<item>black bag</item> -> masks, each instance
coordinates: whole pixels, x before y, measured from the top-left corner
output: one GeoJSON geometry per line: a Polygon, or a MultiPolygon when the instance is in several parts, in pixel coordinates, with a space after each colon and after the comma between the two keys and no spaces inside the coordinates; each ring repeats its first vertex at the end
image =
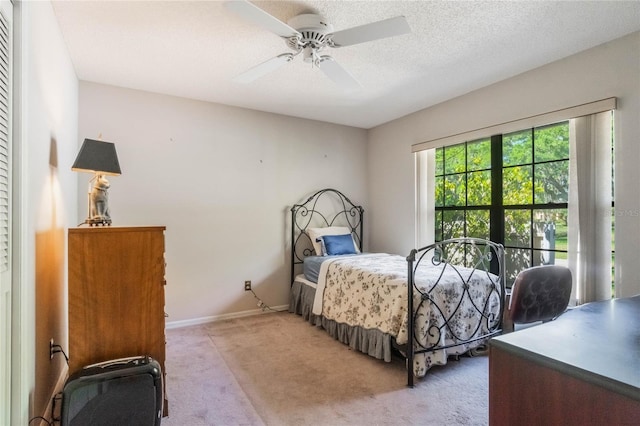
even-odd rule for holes
{"type": "Polygon", "coordinates": [[[133,357],[113,360],[87,366],[69,377],[62,392],[61,426],[160,426],[163,408],[163,388],[161,367],[157,361],[147,356],[133,357]]]}

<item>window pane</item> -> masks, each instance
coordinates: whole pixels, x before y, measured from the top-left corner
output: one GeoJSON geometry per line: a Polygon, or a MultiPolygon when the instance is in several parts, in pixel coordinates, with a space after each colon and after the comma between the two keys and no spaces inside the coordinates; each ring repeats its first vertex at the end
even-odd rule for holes
{"type": "Polygon", "coordinates": [[[611,169],[612,174],[611,177],[611,184],[612,182],[611,194],[612,200],[615,200],[615,151],[614,134],[614,130],[613,126],[614,122],[612,117],[612,126],[611,133],[612,131],[611,140],[611,162],[612,160],[611,169]]]}
{"type": "Polygon", "coordinates": [[[461,173],[465,171],[465,146],[466,145],[462,144],[450,146],[445,148],[444,155],[444,170],[445,174],[456,173],[461,173]]]}
{"type": "Polygon", "coordinates": [[[531,210],[505,210],[505,215],[504,219],[505,227],[505,245],[515,247],[531,247],[531,210]]]}
{"type": "Polygon", "coordinates": [[[473,172],[467,173],[467,205],[472,206],[491,205],[491,170],[485,171],[473,172]]]}
{"type": "Polygon", "coordinates": [[[444,204],[444,177],[440,176],[435,178],[435,198],[434,202],[436,207],[442,207],[444,204]]]}
{"type": "Polygon", "coordinates": [[[443,211],[443,225],[442,234],[443,240],[453,238],[464,237],[464,210],[457,210],[455,211],[443,211]]]}
{"type": "Polygon", "coordinates": [[[467,212],[467,236],[470,237],[489,239],[490,235],[490,212],[487,210],[471,210],[467,212]]]}
{"type": "Polygon", "coordinates": [[[562,250],[566,251],[568,246],[567,241],[567,223],[568,209],[547,209],[543,210],[533,210],[534,226],[533,247],[537,249],[543,249],[534,253],[534,265],[547,264],[562,264],[566,265],[567,259],[567,253],[548,251],[546,250],[562,250]]]}
{"type": "Polygon", "coordinates": [[[521,166],[519,167],[515,167],[505,168],[503,171],[503,203],[506,205],[519,205],[532,204],[533,199],[532,192],[532,166],[521,166]]]}
{"type": "Polygon", "coordinates": [[[443,237],[443,231],[442,220],[443,212],[441,211],[436,211],[435,214],[435,241],[442,241],[443,237]]]}
{"type": "Polygon", "coordinates": [[[611,212],[611,227],[612,243],[611,248],[612,252],[615,252],[615,221],[616,217],[615,213],[615,209],[616,208],[612,207],[611,212]]]}
{"type": "Polygon", "coordinates": [[[531,130],[526,130],[504,135],[503,136],[503,166],[509,166],[527,164],[532,163],[532,134],[531,130]]]}
{"type": "Polygon", "coordinates": [[[438,148],[437,150],[436,148],[435,161],[435,176],[439,176],[443,174],[444,173],[443,164],[443,157],[444,149],[442,148],[438,148]]]}
{"type": "Polygon", "coordinates": [[[569,125],[567,121],[559,124],[535,129],[535,150],[534,154],[535,162],[549,161],[569,158],[569,125]]]}
{"type": "Polygon", "coordinates": [[[449,175],[445,176],[445,206],[464,206],[465,204],[466,187],[465,186],[465,174],[456,174],[454,175],[449,175]]]}
{"type": "Polygon", "coordinates": [[[491,148],[490,139],[476,141],[467,143],[467,170],[471,171],[489,169],[491,168],[491,148]]]}
{"type": "Polygon", "coordinates": [[[505,249],[505,258],[506,280],[507,286],[511,286],[517,275],[521,271],[531,266],[531,255],[530,250],[518,249],[505,249]]]}
{"type": "Polygon", "coordinates": [[[611,214],[612,212],[611,221],[611,257],[612,255],[611,262],[611,270],[612,292],[612,297],[615,297],[615,218],[615,208],[612,207],[611,214]]]}
{"type": "Polygon", "coordinates": [[[568,202],[569,183],[569,160],[534,165],[535,167],[535,204],[548,203],[564,203],[568,202]]]}

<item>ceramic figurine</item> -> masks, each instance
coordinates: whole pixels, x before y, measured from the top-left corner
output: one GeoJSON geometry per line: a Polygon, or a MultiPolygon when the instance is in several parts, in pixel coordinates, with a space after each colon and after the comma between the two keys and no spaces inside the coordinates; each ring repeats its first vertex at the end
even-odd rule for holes
{"type": "Polygon", "coordinates": [[[106,224],[110,224],[111,222],[110,214],[108,204],[108,190],[110,185],[105,175],[98,175],[95,181],[91,194],[90,213],[89,212],[90,221],[97,224],[101,223],[106,224]]]}

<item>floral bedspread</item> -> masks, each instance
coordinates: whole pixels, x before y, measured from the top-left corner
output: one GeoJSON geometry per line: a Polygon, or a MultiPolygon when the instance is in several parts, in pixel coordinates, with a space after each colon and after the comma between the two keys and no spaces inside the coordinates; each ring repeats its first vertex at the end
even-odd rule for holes
{"type": "MultiPolygon", "coordinates": [[[[407,329],[407,261],[403,256],[384,254],[370,254],[327,260],[321,265],[313,312],[340,323],[371,329],[377,329],[394,337],[398,345],[406,344],[408,340],[407,329]]],[[[474,304],[486,313],[498,315],[500,307],[499,293],[493,293],[487,302],[487,295],[496,287],[497,277],[483,271],[444,264],[434,266],[426,263],[416,271],[415,282],[423,293],[428,293],[432,303],[421,303],[421,294],[416,291],[414,297],[414,306],[418,314],[416,328],[418,343],[414,344],[415,349],[456,343],[456,338],[467,340],[487,331],[487,322],[482,320],[474,304]],[[448,327],[442,327],[446,318],[450,318],[448,327]],[[466,293],[462,290],[466,282],[470,290],[466,293]]],[[[420,378],[433,365],[446,364],[448,355],[463,353],[483,342],[466,344],[417,355],[414,361],[414,374],[420,378]]]]}

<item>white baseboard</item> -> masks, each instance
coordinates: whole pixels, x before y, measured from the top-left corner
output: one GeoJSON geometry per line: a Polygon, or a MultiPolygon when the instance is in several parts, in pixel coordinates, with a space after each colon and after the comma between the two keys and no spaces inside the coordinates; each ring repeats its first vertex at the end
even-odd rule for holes
{"type": "Polygon", "coordinates": [[[203,324],[231,319],[251,316],[271,313],[285,311],[288,309],[288,305],[281,305],[279,306],[275,306],[265,310],[261,309],[255,309],[233,313],[214,316],[203,317],[184,320],[170,321],[166,322],[165,327],[167,329],[173,329],[203,324]]]}

